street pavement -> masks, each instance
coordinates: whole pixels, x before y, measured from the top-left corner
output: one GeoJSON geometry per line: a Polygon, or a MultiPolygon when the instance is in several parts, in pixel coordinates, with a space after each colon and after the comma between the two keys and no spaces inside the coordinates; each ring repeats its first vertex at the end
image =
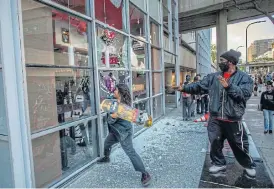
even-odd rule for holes
{"type": "MultiPolygon", "coordinates": [[[[205,158],[207,145],[207,133],[203,123],[186,122],[182,120],[181,108],[178,109],[168,110],[169,114],[160,120],[150,128],[141,134],[134,138],[134,147],[143,160],[148,172],[151,173],[153,179],[152,184],[148,187],[159,188],[197,188],[198,186],[205,158]]],[[[128,158],[120,147],[119,147],[111,153],[111,163],[107,164],[96,164],[94,165],[74,180],[68,185],[65,187],[78,188],[108,188],[112,187],[119,188],[138,188],[142,187],[140,180],[141,178],[141,174],[135,171],[128,158]]]]}

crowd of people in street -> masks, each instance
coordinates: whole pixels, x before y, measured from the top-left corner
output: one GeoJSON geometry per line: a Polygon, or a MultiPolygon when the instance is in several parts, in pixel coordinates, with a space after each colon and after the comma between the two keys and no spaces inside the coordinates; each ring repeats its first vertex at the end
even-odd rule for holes
{"type": "MultiPolygon", "coordinates": [[[[182,106],[183,118],[184,121],[190,121],[191,119],[191,117],[195,117],[198,114],[207,114],[208,112],[209,97],[208,94],[197,95],[193,94],[189,94],[183,91],[180,97],[180,101],[182,106]]],[[[201,81],[201,75],[199,74],[197,74],[194,78],[192,82],[190,81],[191,79],[190,75],[186,75],[185,82],[181,85],[182,87],[191,83],[197,83],[201,81]]]]}

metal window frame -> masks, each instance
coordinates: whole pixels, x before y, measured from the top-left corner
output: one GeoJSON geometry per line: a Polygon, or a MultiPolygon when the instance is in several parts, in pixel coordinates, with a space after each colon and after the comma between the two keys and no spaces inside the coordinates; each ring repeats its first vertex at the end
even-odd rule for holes
{"type": "Polygon", "coordinates": [[[21,12],[21,2],[17,1],[1,0],[0,23],[6,26],[0,28],[0,37],[1,41],[0,48],[3,70],[4,95],[6,106],[7,127],[9,135],[11,159],[10,161],[13,175],[14,187],[19,188],[31,188],[35,186],[33,163],[33,157],[31,144],[29,120],[26,87],[26,75],[23,61],[24,57],[22,51],[24,47],[21,42],[23,36],[22,29],[22,16],[17,12],[21,12]],[[13,48],[13,52],[9,50],[13,48]]]}
{"type": "Polygon", "coordinates": [[[33,133],[32,132],[31,139],[35,139],[40,137],[45,136],[49,134],[51,134],[61,130],[69,128],[73,126],[79,125],[81,123],[91,121],[97,119],[98,116],[97,115],[95,116],[91,116],[83,119],[79,119],[79,120],[67,123],[65,123],[63,124],[50,127],[47,129],[33,133]]]}
{"type": "MultiPolygon", "coordinates": [[[[85,20],[87,21],[91,21],[93,20],[92,17],[89,16],[85,14],[83,14],[72,9],[69,9],[69,8],[54,2],[50,0],[33,0],[35,1],[43,4],[53,8],[61,11],[75,16],[85,20]]],[[[90,10],[88,6],[87,8],[89,10],[90,10]]],[[[86,0],[89,1],[91,0],[86,0]]]]}

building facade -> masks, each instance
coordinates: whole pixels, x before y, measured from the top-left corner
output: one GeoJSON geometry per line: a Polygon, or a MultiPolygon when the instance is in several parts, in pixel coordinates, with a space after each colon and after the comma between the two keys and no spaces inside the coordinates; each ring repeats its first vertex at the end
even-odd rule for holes
{"type": "MultiPolygon", "coordinates": [[[[53,187],[60,186],[95,162],[97,158],[103,155],[103,143],[108,131],[106,114],[100,110],[100,102],[106,98],[110,98],[116,84],[121,83],[126,84],[131,91],[132,105],[138,109],[145,110],[156,120],[165,114],[165,63],[174,66],[173,83],[179,84],[179,76],[180,68],[179,61],[178,6],[177,0],[82,0],[75,1],[68,0],[0,0],[0,89],[1,95],[0,148],[4,154],[0,157],[0,187],[53,187]]],[[[141,127],[134,126],[134,132],[140,132],[141,127]]]]}
{"type": "Polygon", "coordinates": [[[264,55],[264,54],[272,49],[272,44],[274,43],[274,39],[263,39],[261,40],[256,40],[252,43],[248,49],[248,61],[251,62],[258,57],[264,55]]]}
{"type": "Polygon", "coordinates": [[[208,74],[212,72],[211,49],[211,29],[204,29],[206,30],[201,30],[197,32],[197,44],[196,48],[197,56],[197,73],[201,74],[201,76],[202,78],[208,74]]]}

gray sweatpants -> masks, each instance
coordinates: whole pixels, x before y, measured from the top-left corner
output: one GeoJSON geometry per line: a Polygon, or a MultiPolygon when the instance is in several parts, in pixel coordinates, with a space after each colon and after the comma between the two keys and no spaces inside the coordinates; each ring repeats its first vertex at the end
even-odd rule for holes
{"type": "Polygon", "coordinates": [[[119,141],[116,136],[112,133],[109,133],[105,141],[104,146],[104,154],[105,156],[109,156],[111,151],[111,147],[116,143],[120,142],[121,146],[131,161],[134,167],[135,171],[140,171],[138,172],[145,173],[146,171],[144,165],[139,155],[138,155],[133,147],[132,138],[132,132],[130,132],[130,133],[125,139],[121,141],[121,140],[119,141]]]}
{"type": "Polygon", "coordinates": [[[186,97],[188,98],[182,98],[182,102],[183,118],[186,119],[190,119],[191,115],[192,107],[192,98],[190,97],[186,97]]]}

